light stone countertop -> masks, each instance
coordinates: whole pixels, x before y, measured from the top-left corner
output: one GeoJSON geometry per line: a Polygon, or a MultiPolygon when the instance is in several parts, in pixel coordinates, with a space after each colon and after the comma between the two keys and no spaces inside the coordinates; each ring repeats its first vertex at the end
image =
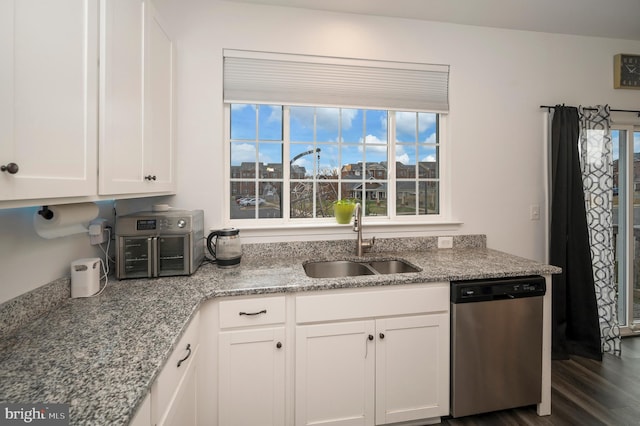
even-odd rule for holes
{"type": "Polygon", "coordinates": [[[206,263],[191,277],[170,277],[157,279],[113,280],[99,297],[84,299],[66,299],[53,310],[21,327],[16,332],[0,341],[0,403],[70,403],[70,425],[123,425],[128,424],[190,320],[205,300],[219,297],[391,285],[539,274],[543,275],[559,273],[561,269],[482,247],[444,249],[440,250],[409,247],[408,251],[395,249],[368,254],[365,259],[404,259],[423,270],[417,273],[375,275],[330,279],[316,279],[305,276],[302,263],[312,260],[347,259],[362,260],[334,248],[331,256],[318,255],[317,247],[307,250],[292,245],[291,252],[275,256],[265,244],[259,257],[248,248],[239,268],[223,270],[206,263]]]}

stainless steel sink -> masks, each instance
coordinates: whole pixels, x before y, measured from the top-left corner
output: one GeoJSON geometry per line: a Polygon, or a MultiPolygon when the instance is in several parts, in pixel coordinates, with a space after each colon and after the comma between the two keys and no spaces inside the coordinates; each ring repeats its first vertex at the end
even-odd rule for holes
{"type": "Polygon", "coordinates": [[[406,262],[402,260],[386,260],[382,261],[373,261],[368,264],[378,272],[378,273],[383,274],[404,273],[413,272],[418,272],[421,270],[406,262]]]}
{"type": "Polygon", "coordinates": [[[330,278],[352,276],[371,275],[376,274],[367,264],[347,261],[326,261],[324,262],[312,262],[303,265],[307,276],[314,278],[330,278]]]}
{"type": "Polygon", "coordinates": [[[394,260],[376,260],[368,262],[359,262],[336,260],[338,261],[329,261],[309,262],[303,265],[306,275],[313,278],[332,278],[352,276],[358,276],[380,274],[389,274],[400,273],[419,272],[420,269],[400,259],[394,260]]]}

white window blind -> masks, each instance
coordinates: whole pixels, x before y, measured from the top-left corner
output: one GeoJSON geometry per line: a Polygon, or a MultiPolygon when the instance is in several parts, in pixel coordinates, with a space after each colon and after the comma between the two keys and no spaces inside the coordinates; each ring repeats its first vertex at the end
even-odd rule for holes
{"type": "Polygon", "coordinates": [[[224,103],[250,103],[327,106],[415,111],[448,112],[448,89],[449,65],[441,65],[378,61],[232,50],[224,49],[224,103]]]}

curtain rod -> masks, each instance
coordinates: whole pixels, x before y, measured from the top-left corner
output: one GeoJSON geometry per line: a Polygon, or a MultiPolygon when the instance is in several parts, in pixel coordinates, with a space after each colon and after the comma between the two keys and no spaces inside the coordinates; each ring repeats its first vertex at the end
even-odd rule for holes
{"type": "MultiPolygon", "coordinates": [[[[638,114],[639,118],[640,116],[640,110],[636,110],[618,109],[610,109],[610,111],[615,112],[625,112],[638,114]]],[[[550,110],[556,108],[556,106],[541,105],[540,108],[546,108],[550,110]]],[[[585,108],[583,109],[593,111],[598,110],[595,108],[585,108]]]]}

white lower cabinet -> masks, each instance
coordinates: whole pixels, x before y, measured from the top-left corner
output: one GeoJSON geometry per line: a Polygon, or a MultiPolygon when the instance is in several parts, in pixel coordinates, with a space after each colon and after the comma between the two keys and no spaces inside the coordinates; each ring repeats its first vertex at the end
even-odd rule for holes
{"type": "Polygon", "coordinates": [[[257,297],[245,299],[230,299],[220,301],[219,311],[218,356],[218,426],[244,426],[249,425],[280,426],[285,424],[286,394],[286,355],[287,347],[285,325],[285,296],[276,297],[257,297]]]}
{"type": "Polygon", "coordinates": [[[376,321],[376,424],[384,424],[437,417],[448,414],[449,410],[449,314],[437,313],[426,315],[380,319],[376,321]]]}
{"type": "Polygon", "coordinates": [[[285,354],[284,350],[285,332],[284,327],[263,329],[221,332],[219,336],[219,403],[219,425],[232,426],[254,425],[271,426],[284,425],[285,413],[285,354]]]}
{"type": "Polygon", "coordinates": [[[198,409],[197,403],[198,399],[197,391],[198,373],[200,359],[199,348],[199,313],[197,313],[176,346],[152,387],[151,394],[151,412],[152,424],[158,426],[196,426],[198,409]]]}
{"type": "Polygon", "coordinates": [[[375,365],[375,343],[372,336],[375,331],[374,320],[353,322],[297,326],[296,331],[296,415],[296,425],[323,425],[358,426],[373,425],[374,413],[375,383],[374,379],[375,365]]]}
{"type": "Polygon", "coordinates": [[[210,301],[193,320],[151,389],[151,421],[153,425],[274,426],[335,426],[414,425],[435,423],[449,411],[449,283],[433,283],[392,287],[333,290],[273,296],[231,297],[210,301]],[[190,354],[189,358],[178,368],[176,362],[190,354]]]}
{"type": "Polygon", "coordinates": [[[449,413],[449,315],[448,284],[398,289],[386,289],[301,296],[296,301],[296,317],[295,392],[295,425],[369,426],[425,420],[431,422],[449,413]],[[332,321],[322,322],[323,318],[332,321]]]}

